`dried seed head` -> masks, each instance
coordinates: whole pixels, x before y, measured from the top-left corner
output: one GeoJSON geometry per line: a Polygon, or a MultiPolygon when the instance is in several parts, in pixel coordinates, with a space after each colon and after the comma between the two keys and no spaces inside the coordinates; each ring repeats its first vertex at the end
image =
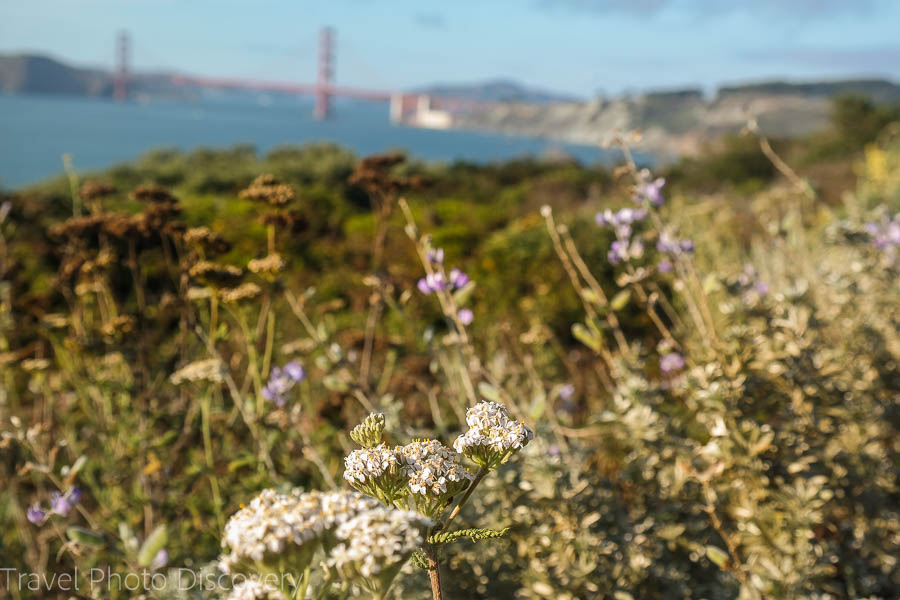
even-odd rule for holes
{"type": "Polygon", "coordinates": [[[218,383],[224,381],[225,368],[222,362],[217,359],[207,359],[193,362],[180,369],[170,376],[170,381],[175,385],[179,385],[186,382],[192,382],[205,381],[214,383],[218,383]]]}
{"type": "Polygon", "coordinates": [[[238,303],[244,301],[253,299],[261,295],[262,289],[256,284],[251,282],[247,282],[235,288],[227,289],[221,291],[220,296],[223,302],[228,303],[238,303]]]}
{"type": "Polygon", "coordinates": [[[86,180],[79,190],[79,196],[84,200],[95,200],[115,194],[117,190],[112,184],[97,180],[86,180]]]}
{"type": "Polygon", "coordinates": [[[237,284],[243,276],[243,272],[240,268],[229,265],[222,265],[208,261],[200,261],[191,266],[188,273],[190,277],[213,287],[231,287],[237,284]]]}
{"type": "Polygon", "coordinates": [[[207,227],[195,227],[186,229],[183,235],[183,239],[185,243],[202,249],[208,254],[220,254],[228,251],[232,247],[224,238],[207,227]]]}
{"type": "Polygon", "coordinates": [[[178,202],[177,198],[167,189],[161,186],[155,185],[141,185],[134,189],[130,195],[131,198],[142,202],[159,203],[164,203],[173,204],[178,202]]]}
{"type": "Polygon", "coordinates": [[[294,200],[295,196],[293,189],[288,185],[283,183],[278,180],[271,174],[264,174],[259,176],[245,189],[240,192],[239,196],[246,199],[268,203],[269,205],[276,206],[284,205],[294,200]]]}
{"type": "Polygon", "coordinates": [[[277,274],[285,269],[287,264],[284,258],[279,253],[272,253],[262,258],[250,260],[247,265],[249,270],[254,273],[260,274],[271,275],[277,274]]]}

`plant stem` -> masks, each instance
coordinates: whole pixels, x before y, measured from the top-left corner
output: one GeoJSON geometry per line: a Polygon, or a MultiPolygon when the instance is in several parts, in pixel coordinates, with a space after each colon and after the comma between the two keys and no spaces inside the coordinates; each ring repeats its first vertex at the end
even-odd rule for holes
{"type": "Polygon", "coordinates": [[[443,531],[444,531],[455,518],[469,499],[477,486],[489,471],[486,468],[482,467],[478,472],[466,491],[459,503],[455,507],[445,522],[438,525],[434,532],[430,535],[434,535],[443,531]]]}
{"type": "Polygon", "coordinates": [[[437,553],[435,547],[429,543],[425,544],[424,551],[428,564],[428,570],[432,591],[433,600],[443,600],[443,596],[440,569],[439,563],[437,561],[437,553]]]}

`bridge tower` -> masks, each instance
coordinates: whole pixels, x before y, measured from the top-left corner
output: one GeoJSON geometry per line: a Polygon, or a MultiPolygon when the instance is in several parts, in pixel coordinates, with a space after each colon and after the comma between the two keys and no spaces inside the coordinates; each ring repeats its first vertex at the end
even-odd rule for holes
{"type": "Polygon", "coordinates": [[[127,99],[128,93],[127,86],[129,75],[129,70],[130,48],[131,44],[129,34],[123,31],[118,34],[116,45],[116,64],[113,83],[114,87],[114,99],[118,101],[123,101],[127,99]]]}
{"type": "Polygon", "coordinates": [[[325,27],[320,30],[319,39],[318,72],[315,93],[315,100],[314,117],[320,120],[328,118],[332,115],[332,94],[334,78],[334,52],[335,30],[330,27],[325,27]]]}

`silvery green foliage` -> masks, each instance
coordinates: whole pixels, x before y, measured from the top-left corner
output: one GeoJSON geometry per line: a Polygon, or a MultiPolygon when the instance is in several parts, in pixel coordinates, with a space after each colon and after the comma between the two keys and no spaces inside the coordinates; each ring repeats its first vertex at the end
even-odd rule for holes
{"type": "MultiPolygon", "coordinates": [[[[583,428],[591,437],[570,440],[568,452],[524,452],[520,469],[501,474],[506,480],[488,481],[471,510],[510,516],[508,538],[453,561],[455,594],[495,598],[514,588],[520,598],[815,598],[892,598],[900,586],[900,495],[894,466],[900,457],[897,432],[900,379],[897,269],[863,236],[833,235],[829,244],[819,239],[813,271],[803,276],[785,256],[796,250],[781,244],[761,253],[761,261],[774,266],[772,291],[746,281],[746,273],[724,276],[720,288],[721,350],[713,353],[704,339],[686,335],[686,350],[693,364],[678,375],[658,379],[643,362],[617,364],[617,389],[601,411],[588,416],[583,428]]],[[[844,231],[865,231],[858,222],[840,224],[844,231]]],[[[516,381],[512,371],[502,378],[516,381]]]]}

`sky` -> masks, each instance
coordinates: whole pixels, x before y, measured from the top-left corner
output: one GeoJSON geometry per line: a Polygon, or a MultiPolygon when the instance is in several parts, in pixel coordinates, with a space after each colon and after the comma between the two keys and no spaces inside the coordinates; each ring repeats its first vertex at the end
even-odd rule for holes
{"type": "Polygon", "coordinates": [[[710,93],[717,85],[774,79],[813,80],[876,75],[900,81],[900,0],[453,0],[449,3],[427,0],[0,0],[0,53],[38,52],[79,64],[112,68],[116,32],[127,29],[131,37],[134,70],[172,70],[187,74],[308,83],[315,79],[318,29],[328,24],[337,31],[336,79],[339,84],[383,90],[408,89],[439,82],[471,82],[502,78],[584,97],[697,86],[710,93]]]}

